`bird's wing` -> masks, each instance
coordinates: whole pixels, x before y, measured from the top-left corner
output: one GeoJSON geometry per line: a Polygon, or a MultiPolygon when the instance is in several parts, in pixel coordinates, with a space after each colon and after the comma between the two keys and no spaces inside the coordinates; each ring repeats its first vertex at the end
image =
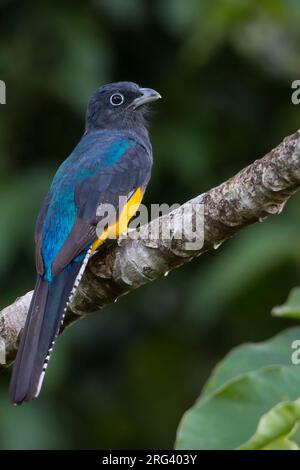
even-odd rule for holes
{"type": "Polygon", "coordinates": [[[46,215],[51,201],[51,196],[49,192],[44,200],[39,213],[35,226],[35,232],[34,236],[35,242],[35,252],[36,268],[38,275],[42,275],[44,271],[44,265],[42,256],[41,251],[42,238],[43,226],[46,215]]]}
{"type": "MultiPolygon", "coordinates": [[[[97,225],[101,218],[96,215],[103,204],[111,204],[116,210],[116,217],[118,217],[120,212],[119,203],[120,196],[123,196],[123,200],[129,199],[140,187],[143,192],[149,180],[151,169],[151,159],[144,147],[138,144],[134,144],[129,147],[119,159],[114,164],[101,169],[83,179],[76,187],[74,194],[74,198],[76,209],[76,216],[73,224],[62,246],[53,260],[51,271],[54,276],[58,274],[68,265],[81,254],[97,239],[96,230],[97,225]]],[[[109,225],[118,221],[115,219],[109,221],[109,225]]]]}

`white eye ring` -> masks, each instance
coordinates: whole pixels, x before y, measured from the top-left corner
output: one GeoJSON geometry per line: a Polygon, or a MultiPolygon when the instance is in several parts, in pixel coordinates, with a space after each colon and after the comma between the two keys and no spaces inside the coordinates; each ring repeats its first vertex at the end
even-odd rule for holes
{"type": "Polygon", "coordinates": [[[110,100],[110,104],[113,106],[119,106],[124,103],[125,99],[123,95],[119,93],[114,93],[116,94],[111,95],[110,100]]]}

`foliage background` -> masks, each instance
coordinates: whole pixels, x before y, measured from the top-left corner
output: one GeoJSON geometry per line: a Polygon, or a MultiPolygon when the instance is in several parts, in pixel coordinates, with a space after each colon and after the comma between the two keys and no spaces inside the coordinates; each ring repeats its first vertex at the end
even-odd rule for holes
{"type": "MultiPolygon", "coordinates": [[[[87,99],[92,90],[108,81],[131,80],[158,90],[164,98],[155,108],[152,127],[152,138],[155,160],[154,172],[145,202],[183,202],[221,182],[266,152],[299,127],[299,108],[291,103],[291,81],[300,78],[300,4],[295,0],[186,0],[99,0],[27,1],[1,0],[0,5],[0,78],[7,83],[7,104],[0,107],[0,309],[34,285],[33,236],[34,222],[43,196],[57,167],[81,137],[87,99]]],[[[293,198],[281,215],[249,229],[219,249],[122,299],[115,305],[74,326],[58,341],[41,396],[26,406],[15,408],[8,404],[7,392],[10,370],[0,376],[0,449],[85,448],[168,448],[173,446],[177,425],[184,411],[192,405],[214,364],[234,346],[246,341],[264,340],[293,322],[270,317],[270,308],[283,302],[292,286],[299,284],[299,195],[293,198]]]]}

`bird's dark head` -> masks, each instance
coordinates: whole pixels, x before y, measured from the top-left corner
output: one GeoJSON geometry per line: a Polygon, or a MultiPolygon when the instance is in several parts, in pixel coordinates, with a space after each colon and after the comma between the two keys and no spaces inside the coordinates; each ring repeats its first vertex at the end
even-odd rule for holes
{"type": "Polygon", "coordinates": [[[124,130],[125,129],[141,130],[145,129],[145,114],[148,109],[149,103],[161,98],[160,94],[154,90],[147,88],[142,88],[132,82],[118,82],[107,84],[102,86],[92,93],[88,104],[86,116],[86,131],[90,131],[102,129],[124,130]]]}

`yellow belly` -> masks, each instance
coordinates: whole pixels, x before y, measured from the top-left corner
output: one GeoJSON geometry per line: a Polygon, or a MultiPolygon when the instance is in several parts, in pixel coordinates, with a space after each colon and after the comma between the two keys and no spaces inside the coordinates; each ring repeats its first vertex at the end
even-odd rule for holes
{"type": "Polygon", "coordinates": [[[130,220],[136,213],[138,209],[143,197],[143,193],[142,188],[138,188],[132,196],[125,205],[121,212],[118,220],[113,224],[108,227],[104,230],[99,238],[93,244],[91,250],[93,252],[99,248],[108,238],[113,238],[117,237],[122,233],[126,232],[130,220]]]}

